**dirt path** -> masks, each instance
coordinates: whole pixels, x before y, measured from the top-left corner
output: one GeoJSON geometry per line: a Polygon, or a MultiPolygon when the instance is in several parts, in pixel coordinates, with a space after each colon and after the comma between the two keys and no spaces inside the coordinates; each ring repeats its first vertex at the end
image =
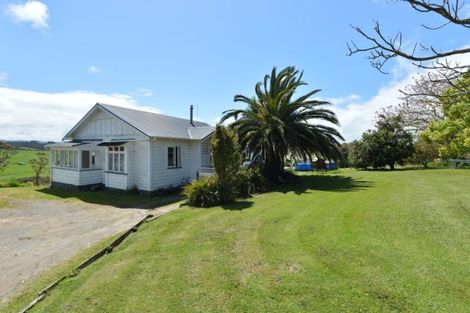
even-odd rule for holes
{"type": "Polygon", "coordinates": [[[38,200],[17,200],[7,208],[0,210],[0,301],[4,301],[23,285],[29,282],[36,276],[58,263],[71,257],[81,250],[90,246],[105,238],[124,231],[149,214],[162,215],[179,207],[179,203],[170,204],[153,210],[135,209],[124,209],[108,206],[84,203],[68,203],[60,201],[38,200]]]}

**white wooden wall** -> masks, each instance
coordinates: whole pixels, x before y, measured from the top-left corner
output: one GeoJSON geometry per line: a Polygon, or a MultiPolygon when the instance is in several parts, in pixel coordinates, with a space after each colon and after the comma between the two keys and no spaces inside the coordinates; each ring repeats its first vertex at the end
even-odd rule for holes
{"type": "Polygon", "coordinates": [[[75,169],[70,169],[54,168],[53,166],[52,171],[52,180],[53,182],[57,182],[67,184],[78,186],[80,181],[79,175],[79,171],[75,169]]]}
{"type": "Polygon", "coordinates": [[[126,190],[128,189],[127,178],[128,180],[128,175],[122,174],[111,173],[107,172],[109,173],[105,173],[105,183],[106,187],[117,189],[126,190]]]}
{"type": "Polygon", "coordinates": [[[98,109],[70,136],[75,139],[93,139],[116,138],[129,138],[129,137],[142,139],[146,138],[141,132],[109,113],[102,110],[98,109]]]}
{"type": "Polygon", "coordinates": [[[172,139],[160,139],[151,142],[151,190],[154,190],[167,187],[179,185],[186,180],[190,181],[196,178],[197,170],[201,163],[200,152],[200,142],[195,141],[172,139]],[[181,146],[181,168],[167,168],[167,148],[170,146],[181,146]]]}
{"type": "Polygon", "coordinates": [[[80,186],[87,185],[103,183],[103,170],[101,169],[91,169],[89,170],[82,170],[79,172],[79,178],[80,186]]]}
{"type": "Polygon", "coordinates": [[[138,140],[140,141],[129,142],[125,144],[125,147],[127,159],[127,164],[128,180],[129,188],[131,188],[135,185],[142,190],[150,191],[149,166],[149,148],[150,144],[149,140],[142,141],[138,140]]]}

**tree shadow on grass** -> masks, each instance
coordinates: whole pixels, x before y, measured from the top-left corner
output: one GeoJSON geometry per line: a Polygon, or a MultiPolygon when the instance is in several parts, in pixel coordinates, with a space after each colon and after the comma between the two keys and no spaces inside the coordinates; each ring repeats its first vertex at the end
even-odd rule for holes
{"type": "Polygon", "coordinates": [[[340,175],[311,175],[307,176],[300,176],[296,182],[278,187],[277,190],[284,193],[293,192],[299,195],[304,193],[308,193],[312,190],[338,192],[347,192],[363,190],[372,186],[372,182],[362,180],[358,180],[351,177],[340,175]]]}
{"type": "Polygon", "coordinates": [[[427,167],[427,168],[420,166],[407,166],[405,167],[396,167],[396,168],[392,170],[389,168],[380,168],[374,169],[370,168],[364,169],[357,169],[358,171],[377,172],[387,172],[394,173],[392,172],[411,171],[423,171],[439,169],[441,168],[433,167],[427,167]]]}
{"type": "Polygon", "coordinates": [[[138,194],[132,194],[123,192],[113,191],[70,191],[57,188],[46,187],[36,191],[64,199],[77,199],[87,203],[102,205],[106,205],[121,208],[153,209],[180,201],[183,197],[178,193],[174,193],[166,195],[146,196],[142,196],[138,194]]]}
{"type": "Polygon", "coordinates": [[[207,207],[203,207],[191,206],[187,201],[182,204],[182,206],[184,206],[195,209],[199,209],[203,210],[210,209],[215,207],[219,207],[219,206],[225,210],[236,211],[241,211],[245,209],[247,209],[253,206],[253,202],[250,200],[238,200],[234,202],[218,205],[211,206],[207,207]]]}

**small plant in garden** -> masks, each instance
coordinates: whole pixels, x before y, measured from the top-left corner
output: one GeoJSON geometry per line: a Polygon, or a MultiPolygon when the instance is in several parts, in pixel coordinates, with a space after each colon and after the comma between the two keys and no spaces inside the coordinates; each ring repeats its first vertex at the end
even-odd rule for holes
{"type": "Polygon", "coordinates": [[[187,198],[189,203],[194,206],[201,207],[208,207],[217,205],[221,203],[219,188],[220,188],[219,182],[215,176],[209,177],[204,177],[194,181],[185,187],[183,191],[183,195],[187,198]]]}
{"type": "Polygon", "coordinates": [[[32,158],[29,162],[35,174],[35,178],[34,183],[35,185],[39,185],[40,176],[42,172],[48,164],[49,161],[45,153],[37,153],[37,158],[33,159],[32,158]]]}

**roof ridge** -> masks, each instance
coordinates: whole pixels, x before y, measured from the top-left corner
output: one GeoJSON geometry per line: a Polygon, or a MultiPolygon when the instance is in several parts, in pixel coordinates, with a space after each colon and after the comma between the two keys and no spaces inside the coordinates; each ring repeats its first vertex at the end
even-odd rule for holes
{"type": "MultiPolygon", "coordinates": [[[[134,111],[145,113],[147,113],[157,115],[161,117],[173,119],[177,119],[186,121],[190,121],[190,119],[183,118],[154,112],[147,111],[131,108],[120,106],[114,105],[98,102],[99,105],[106,107],[106,106],[120,109],[124,109],[134,111]]],[[[203,126],[193,126],[196,127],[202,127],[211,126],[206,123],[201,121],[197,121],[196,119],[196,122],[204,124],[207,124],[203,126]]]]}

